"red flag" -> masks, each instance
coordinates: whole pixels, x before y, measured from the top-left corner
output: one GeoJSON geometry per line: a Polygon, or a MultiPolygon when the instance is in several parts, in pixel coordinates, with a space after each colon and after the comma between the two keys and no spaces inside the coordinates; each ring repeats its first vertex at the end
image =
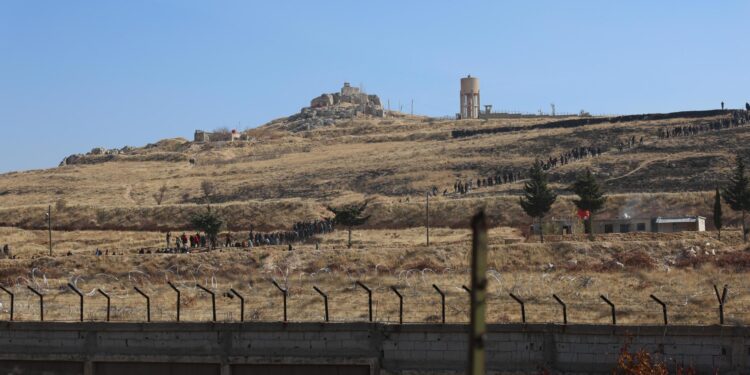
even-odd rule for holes
{"type": "Polygon", "coordinates": [[[588,210],[578,209],[577,214],[577,215],[580,219],[585,220],[589,218],[590,216],[590,211],[588,210]]]}

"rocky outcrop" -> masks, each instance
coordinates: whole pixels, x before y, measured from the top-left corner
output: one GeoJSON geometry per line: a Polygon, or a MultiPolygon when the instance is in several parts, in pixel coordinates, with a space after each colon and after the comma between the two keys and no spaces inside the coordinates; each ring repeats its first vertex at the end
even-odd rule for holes
{"type": "Polygon", "coordinates": [[[316,128],[333,125],[339,120],[349,119],[363,115],[367,116],[384,117],[384,111],[380,100],[377,95],[370,95],[351,85],[345,82],[339,93],[325,93],[311,100],[310,106],[302,109],[299,113],[287,118],[286,129],[295,132],[308,131],[316,128]]]}

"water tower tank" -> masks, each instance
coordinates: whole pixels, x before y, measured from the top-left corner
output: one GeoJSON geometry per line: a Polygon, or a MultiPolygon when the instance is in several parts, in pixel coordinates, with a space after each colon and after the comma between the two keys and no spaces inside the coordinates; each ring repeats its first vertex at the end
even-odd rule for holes
{"type": "Polygon", "coordinates": [[[461,79],[460,102],[460,117],[463,119],[479,118],[480,108],[480,93],[479,78],[468,76],[461,79]]]}

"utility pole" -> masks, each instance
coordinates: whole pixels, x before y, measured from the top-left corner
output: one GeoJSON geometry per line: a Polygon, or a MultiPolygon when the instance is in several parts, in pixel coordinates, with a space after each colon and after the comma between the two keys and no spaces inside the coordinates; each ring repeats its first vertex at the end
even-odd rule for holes
{"type": "Polygon", "coordinates": [[[553,103],[551,103],[551,114],[553,118],[556,114],[555,109],[555,104],[553,103]]]}
{"type": "Polygon", "coordinates": [[[427,192],[426,197],[426,215],[425,219],[426,227],[426,241],[428,247],[430,245],[429,230],[429,200],[430,194],[431,193],[427,192]]]}
{"type": "Polygon", "coordinates": [[[414,101],[412,98],[411,103],[411,110],[410,112],[413,117],[414,113],[414,101]]]}
{"type": "Polygon", "coordinates": [[[52,235],[51,214],[51,205],[49,205],[47,215],[46,213],[48,224],[49,245],[49,256],[52,256],[52,235]]]}

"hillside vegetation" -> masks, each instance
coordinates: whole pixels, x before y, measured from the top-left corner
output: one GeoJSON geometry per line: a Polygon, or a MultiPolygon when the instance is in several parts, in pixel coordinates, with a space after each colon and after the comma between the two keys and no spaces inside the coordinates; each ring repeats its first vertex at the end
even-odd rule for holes
{"type": "MultiPolygon", "coordinates": [[[[602,148],[602,156],[573,161],[550,170],[551,185],[563,194],[577,172],[590,168],[600,177],[608,194],[617,194],[610,202],[605,215],[617,215],[628,209],[631,216],[696,214],[710,215],[710,197],[706,194],[726,177],[736,154],[746,154],[750,128],[743,126],[664,139],[658,136],[661,130],[682,126],[698,126],[731,118],[735,112],[713,113],[703,117],[652,119],[638,116],[617,122],[604,121],[583,126],[540,129],[538,125],[558,120],[546,117],[459,121],[400,115],[387,118],[357,118],[296,134],[284,130],[283,119],[247,132],[250,140],[233,142],[195,143],[182,139],[170,139],[115,155],[86,156],[80,163],[56,168],[0,175],[0,225],[43,228],[46,205],[52,205],[57,229],[137,229],[154,230],[185,227],[187,217],[207,200],[221,209],[231,229],[253,224],[262,230],[286,229],[294,222],[327,216],[325,205],[374,198],[373,219],[367,225],[373,228],[400,228],[422,225],[425,193],[436,187],[431,221],[437,226],[462,227],[477,208],[487,206],[494,224],[513,226],[527,223],[515,202],[523,182],[481,187],[461,196],[453,193],[453,183],[527,169],[535,158],[545,159],[581,146],[602,148]],[[452,131],[495,129],[514,126],[514,131],[453,138],[452,131]],[[213,181],[215,188],[207,198],[200,185],[205,181],[213,181]],[[632,148],[618,149],[619,144],[630,139],[639,140],[632,148]],[[153,195],[166,186],[163,202],[158,206],[153,195]]],[[[572,207],[565,196],[555,209],[555,215],[571,215],[572,207]]],[[[737,220],[730,212],[728,220],[731,225],[737,220]]]]}

